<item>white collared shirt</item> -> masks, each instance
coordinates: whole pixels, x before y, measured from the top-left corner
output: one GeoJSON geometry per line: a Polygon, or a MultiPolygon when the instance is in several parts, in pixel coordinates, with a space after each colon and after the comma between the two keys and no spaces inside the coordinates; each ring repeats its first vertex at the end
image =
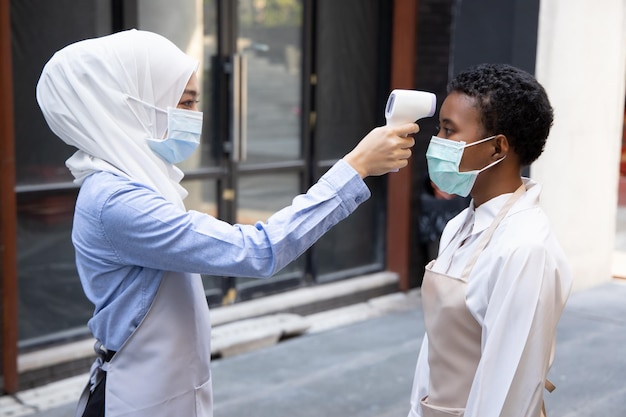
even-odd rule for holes
{"type": "MultiPolygon", "coordinates": [[[[529,179],[524,179],[527,191],[514,205],[496,230],[490,242],[482,252],[468,278],[466,306],[482,328],[482,354],[466,406],[465,417],[487,417],[506,416],[533,417],[539,415],[544,394],[544,382],[552,360],[557,325],[572,285],[572,276],[565,256],[550,227],[548,219],[539,205],[540,186],[529,179]]],[[[492,199],[475,209],[473,203],[448,223],[442,235],[439,255],[433,267],[434,271],[460,277],[482,234],[490,225],[511,194],[505,194],[492,199]]],[[[420,399],[428,395],[429,373],[427,335],[423,343],[417,363],[409,416],[421,416],[420,399]]]]}

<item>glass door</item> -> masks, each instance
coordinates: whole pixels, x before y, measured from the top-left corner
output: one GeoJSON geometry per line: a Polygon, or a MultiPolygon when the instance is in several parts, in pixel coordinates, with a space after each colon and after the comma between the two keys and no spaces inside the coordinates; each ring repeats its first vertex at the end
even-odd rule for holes
{"type": "MultiPolygon", "coordinates": [[[[238,0],[238,2],[224,1],[223,7],[238,7],[231,12],[234,19],[232,27],[233,44],[233,127],[232,172],[235,194],[234,221],[243,224],[253,224],[258,221],[264,221],[276,211],[290,204],[293,198],[303,190],[303,174],[306,164],[303,157],[301,113],[302,94],[301,47],[303,13],[301,0],[279,1],[238,0]]],[[[299,285],[304,275],[304,256],[285,268],[269,281],[265,280],[238,278],[233,285],[240,299],[250,298],[258,294],[276,291],[299,285]]]]}
{"type": "MultiPolygon", "coordinates": [[[[186,202],[187,207],[208,212],[230,223],[253,224],[259,221],[266,221],[271,214],[290,203],[294,196],[302,192],[306,162],[303,154],[301,113],[302,93],[301,51],[302,25],[302,1],[204,0],[203,5],[200,81],[203,87],[201,102],[205,118],[202,147],[193,160],[181,164],[186,173],[185,187],[191,192],[186,202]]],[[[300,285],[304,275],[304,258],[294,262],[270,280],[226,277],[203,277],[210,304],[226,304],[300,285]]]]}
{"type": "MultiPolygon", "coordinates": [[[[201,63],[198,73],[202,87],[201,104],[205,122],[200,150],[180,166],[185,172],[184,186],[190,191],[185,203],[187,208],[209,213],[229,223],[253,224],[258,221],[266,221],[271,214],[291,203],[293,197],[304,191],[375,125],[380,125],[387,93],[385,66],[380,63],[388,62],[386,37],[379,30],[379,17],[387,16],[388,2],[381,0],[345,0],[341,2],[301,0],[179,0],[174,14],[171,2],[164,0],[138,0],[139,27],[163,34],[201,63]]],[[[210,305],[222,305],[316,282],[327,282],[384,269],[384,178],[367,179],[373,197],[348,219],[334,228],[309,251],[268,280],[204,276],[203,280],[210,305]]]]}

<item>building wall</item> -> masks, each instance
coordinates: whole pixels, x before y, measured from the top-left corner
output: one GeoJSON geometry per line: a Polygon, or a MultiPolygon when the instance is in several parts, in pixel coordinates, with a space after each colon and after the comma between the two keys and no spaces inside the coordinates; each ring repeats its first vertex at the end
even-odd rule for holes
{"type": "Polygon", "coordinates": [[[431,136],[436,133],[436,128],[439,124],[438,117],[438,111],[447,94],[446,90],[451,64],[451,51],[455,0],[419,0],[418,5],[418,22],[416,30],[415,83],[415,89],[432,92],[437,95],[437,113],[431,118],[426,118],[419,121],[420,131],[416,136],[416,143],[413,149],[412,177],[410,255],[410,263],[409,274],[411,287],[416,287],[421,285],[425,265],[431,260],[437,243],[432,241],[426,242],[423,224],[430,224],[434,215],[430,215],[424,203],[425,199],[429,198],[427,185],[428,181],[425,155],[431,136]],[[428,249],[432,244],[433,250],[428,249]]]}
{"type": "Polygon", "coordinates": [[[572,266],[575,279],[574,289],[582,289],[610,279],[615,236],[618,180],[625,84],[626,42],[626,0],[543,0],[540,7],[536,72],[537,79],[545,86],[555,111],[555,121],[544,154],[531,168],[531,176],[543,184],[542,205],[548,214],[572,266]]]}

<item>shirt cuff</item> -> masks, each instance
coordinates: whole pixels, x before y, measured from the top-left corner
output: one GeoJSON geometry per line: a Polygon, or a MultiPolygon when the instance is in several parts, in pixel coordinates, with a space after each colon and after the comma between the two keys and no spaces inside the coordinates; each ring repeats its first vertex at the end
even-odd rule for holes
{"type": "Polygon", "coordinates": [[[332,188],[336,190],[337,194],[342,200],[348,209],[352,211],[371,196],[370,191],[363,180],[355,169],[344,160],[340,159],[323,175],[321,179],[329,184],[332,188]]]}

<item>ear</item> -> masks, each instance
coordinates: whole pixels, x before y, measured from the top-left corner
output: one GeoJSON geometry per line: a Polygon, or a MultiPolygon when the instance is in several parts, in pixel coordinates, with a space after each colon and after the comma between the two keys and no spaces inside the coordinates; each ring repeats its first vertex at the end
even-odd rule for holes
{"type": "Polygon", "coordinates": [[[508,140],[506,136],[502,134],[498,134],[493,140],[493,145],[494,151],[491,157],[495,160],[500,159],[508,154],[510,146],[508,140]]]}

